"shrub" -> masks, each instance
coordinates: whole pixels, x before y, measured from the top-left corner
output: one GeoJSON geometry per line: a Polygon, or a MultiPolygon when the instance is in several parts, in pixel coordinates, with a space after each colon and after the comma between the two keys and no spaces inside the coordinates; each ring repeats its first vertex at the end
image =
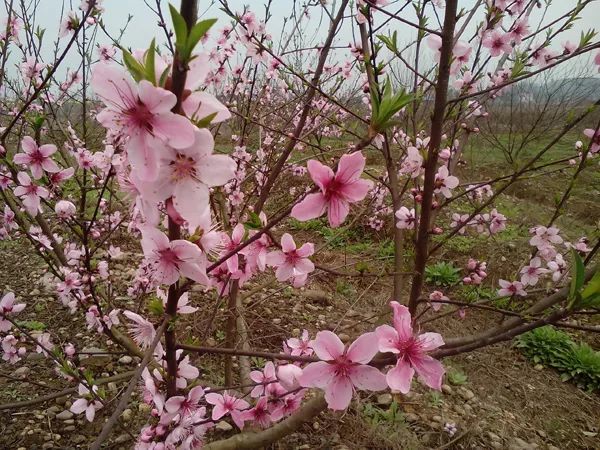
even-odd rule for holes
{"type": "Polygon", "coordinates": [[[592,392],[600,390],[600,352],[595,351],[586,343],[578,344],[571,340],[570,336],[549,326],[545,326],[526,333],[519,337],[516,344],[527,357],[535,362],[554,368],[560,373],[563,381],[572,380],[578,387],[592,392]]]}

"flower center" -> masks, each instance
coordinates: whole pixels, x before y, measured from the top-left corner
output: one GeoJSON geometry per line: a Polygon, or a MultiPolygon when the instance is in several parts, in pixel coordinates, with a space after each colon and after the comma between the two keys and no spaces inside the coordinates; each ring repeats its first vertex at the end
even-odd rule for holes
{"type": "Polygon", "coordinates": [[[149,110],[145,104],[138,100],[137,104],[124,112],[128,119],[129,125],[135,128],[142,129],[149,132],[152,132],[152,122],[153,114],[149,110]]]}
{"type": "Polygon", "coordinates": [[[179,181],[183,180],[187,178],[196,178],[196,163],[194,159],[190,157],[178,153],[175,159],[170,163],[172,179],[175,181],[179,181]]]}

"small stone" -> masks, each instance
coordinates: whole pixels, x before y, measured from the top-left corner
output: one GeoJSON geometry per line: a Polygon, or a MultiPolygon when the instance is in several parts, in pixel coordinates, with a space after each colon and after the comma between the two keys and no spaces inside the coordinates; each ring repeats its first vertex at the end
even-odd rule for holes
{"type": "Polygon", "coordinates": [[[340,333],[338,336],[343,343],[346,343],[350,341],[350,339],[351,339],[349,335],[344,333],[340,333]]]}
{"type": "Polygon", "coordinates": [[[273,319],[272,320],[273,323],[278,325],[279,324],[283,321],[279,318],[275,318],[273,319]]]}
{"type": "Polygon", "coordinates": [[[503,449],[503,444],[501,442],[495,441],[493,441],[489,444],[495,449],[503,449]]]}
{"type": "Polygon", "coordinates": [[[84,442],[86,441],[86,437],[80,434],[76,434],[71,437],[71,441],[75,444],[79,444],[84,442]]]}
{"type": "Polygon", "coordinates": [[[59,434],[54,434],[52,437],[54,441],[58,441],[63,437],[59,434]]]}
{"type": "Polygon", "coordinates": [[[433,416],[432,419],[433,421],[441,423],[443,419],[442,418],[441,416],[437,415],[433,416]]]}
{"type": "Polygon", "coordinates": [[[43,449],[41,450],[46,450],[54,448],[54,444],[51,442],[47,442],[43,444],[41,448],[43,449]]]}
{"type": "Polygon", "coordinates": [[[468,389],[465,389],[459,392],[462,398],[466,401],[472,400],[475,396],[475,395],[472,391],[468,389]]]}
{"type": "Polygon", "coordinates": [[[419,417],[416,414],[412,413],[406,413],[404,416],[407,422],[411,422],[412,423],[417,422],[419,421],[419,417]]]}
{"type": "Polygon", "coordinates": [[[119,358],[118,362],[122,364],[131,364],[133,360],[133,358],[132,357],[128,355],[125,355],[120,358],[119,358]]]}
{"type": "Polygon", "coordinates": [[[61,420],[66,420],[71,419],[75,416],[74,415],[71,411],[67,410],[64,410],[56,415],[56,419],[61,420]]]}
{"type": "Polygon", "coordinates": [[[320,424],[318,422],[314,422],[313,425],[313,429],[315,430],[319,430],[320,428],[320,424]]]}
{"type": "Polygon", "coordinates": [[[219,421],[215,427],[216,429],[224,432],[231,431],[233,428],[228,422],[224,421],[219,421]]]}
{"type": "Polygon", "coordinates": [[[493,441],[500,441],[501,439],[498,435],[492,432],[488,431],[487,434],[488,437],[493,441]]]}
{"type": "Polygon", "coordinates": [[[111,382],[107,383],[107,389],[112,392],[116,392],[118,389],[117,384],[114,382],[111,382]]]}
{"type": "Polygon", "coordinates": [[[547,438],[547,434],[542,430],[538,430],[536,431],[539,436],[543,438],[547,438]]]}
{"type": "Polygon", "coordinates": [[[114,442],[118,444],[121,444],[126,442],[130,440],[130,438],[128,434],[121,434],[116,438],[114,442]]]}
{"type": "Polygon", "coordinates": [[[122,412],[121,416],[124,421],[130,421],[132,417],[132,410],[128,408],[122,412]]]}
{"type": "Polygon", "coordinates": [[[330,302],[329,296],[326,292],[318,290],[307,290],[303,292],[303,296],[307,301],[318,304],[327,306],[330,302]]]}
{"type": "Polygon", "coordinates": [[[70,425],[65,427],[64,426],[63,430],[69,432],[75,431],[76,429],[75,425],[70,425]]]}
{"type": "Polygon", "coordinates": [[[388,393],[384,393],[377,396],[377,404],[386,406],[391,404],[393,400],[393,399],[392,395],[388,393]]]}
{"type": "Polygon", "coordinates": [[[442,388],[442,391],[444,394],[451,395],[453,394],[453,390],[451,386],[446,384],[443,384],[441,388],[442,388]]]}
{"type": "Polygon", "coordinates": [[[68,396],[63,396],[56,399],[55,402],[58,405],[64,405],[68,400],[68,396]]]}
{"type": "Polygon", "coordinates": [[[541,364],[537,364],[534,366],[534,370],[538,371],[542,371],[544,368],[545,367],[541,364]]]}
{"type": "Polygon", "coordinates": [[[30,374],[31,370],[28,366],[23,366],[13,371],[12,376],[16,378],[23,379],[25,378],[30,374]]]}

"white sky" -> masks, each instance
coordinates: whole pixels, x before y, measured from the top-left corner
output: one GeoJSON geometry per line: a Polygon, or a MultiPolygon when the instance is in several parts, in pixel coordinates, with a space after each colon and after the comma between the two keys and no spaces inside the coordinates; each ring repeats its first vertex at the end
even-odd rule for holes
{"type": "MultiPolygon", "coordinates": [[[[106,27],[115,34],[125,25],[128,14],[132,14],[133,18],[125,34],[124,44],[133,48],[146,48],[153,37],[157,37],[157,42],[164,42],[164,33],[157,25],[157,19],[153,12],[146,6],[143,0],[104,0],[103,4],[106,10],[103,19],[106,27]]],[[[49,59],[54,46],[51,39],[57,35],[59,26],[63,0],[38,0],[37,25],[47,29],[43,55],[49,59]]],[[[568,39],[578,42],[581,31],[600,26],[600,0],[595,0],[585,11],[581,19],[556,42],[556,46],[568,39]]],[[[281,33],[281,28],[284,17],[289,15],[294,3],[303,3],[302,1],[284,0],[273,0],[271,10],[273,17],[268,28],[276,42],[281,33]]],[[[317,15],[319,9],[313,8],[313,16],[302,31],[307,38],[314,38],[312,44],[317,44],[323,40],[327,31],[328,19],[324,18],[322,23],[317,15]]],[[[218,29],[230,21],[220,9],[220,5],[209,0],[200,0],[200,9],[206,18],[213,17],[220,19],[215,28],[218,29]]],[[[576,0],[553,0],[543,23],[548,23],[576,5],[576,0]]],[[[231,9],[241,11],[245,3],[261,19],[264,15],[264,0],[229,0],[231,9]]],[[[336,38],[339,45],[346,45],[354,41],[349,20],[336,38]]],[[[64,0],[65,10],[76,9],[80,0],[64,0]]],[[[530,25],[534,28],[541,17],[540,10],[535,10],[530,19],[530,25]]],[[[459,8],[470,9],[476,0],[460,0],[459,8]]],[[[75,57],[67,58],[64,69],[78,65],[75,57]]],[[[414,34],[403,25],[399,34],[409,37],[406,33],[414,34]]],[[[167,0],[160,0],[169,21],[167,0]]],[[[109,43],[109,39],[101,35],[97,42],[109,43]]],[[[406,18],[411,18],[410,5],[404,12],[406,18]]],[[[391,3],[401,5],[405,2],[397,0],[391,3]]],[[[328,4],[339,3],[339,0],[329,0],[328,4]]],[[[179,0],[173,0],[174,5],[178,6],[179,0]]],[[[435,28],[435,22],[428,25],[435,28]]],[[[156,0],[148,0],[152,5],[156,0]]],[[[19,62],[13,59],[13,63],[19,62]]]]}

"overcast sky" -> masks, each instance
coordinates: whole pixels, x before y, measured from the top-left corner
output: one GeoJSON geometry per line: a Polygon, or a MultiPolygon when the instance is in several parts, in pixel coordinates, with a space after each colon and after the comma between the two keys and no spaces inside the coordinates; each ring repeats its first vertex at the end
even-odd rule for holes
{"type": "MultiPolygon", "coordinates": [[[[157,37],[158,42],[164,42],[162,30],[158,28],[156,15],[145,5],[144,0],[104,0],[103,4],[106,10],[103,19],[108,29],[115,33],[125,25],[128,14],[132,14],[133,18],[125,34],[124,43],[133,48],[146,48],[153,37],[157,37]]],[[[60,23],[63,0],[39,0],[39,9],[37,13],[37,25],[47,29],[46,36],[51,38],[57,34],[60,23]]],[[[595,0],[586,10],[573,29],[568,31],[556,43],[557,48],[564,40],[578,41],[581,31],[600,26],[600,0],[595,0]]],[[[289,15],[294,2],[290,0],[273,0],[271,10],[273,16],[271,24],[268,28],[276,41],[281,34],[281,28],[284,17],[289,15]]],[[[328,23],[327,18],[320,22],[317,9],[313,8],[313,16],[302,32],[314,39],[313,44],[320,43],[324,38],[328,23]]],[[[200,0],[200,10],[206,18],[213,17],[220,19],[215,27],[219,28],[229,21],[217,3],[212,6],[210,0],[200,0]]],[[[548,23],[573,7],[578,2],[575,0],[553,0],[543,23],[548,23]]],[[[261,19],[264,15],[264,0],[229,0],[231,9],[241,11],[245,3],[261,19]]],[[[349,20],[348,25],[340,32],[337,38],[340,46],[354,41],[349,20]]],[[[533,29],[541,18],[541,11],[536,9],[529,20],[533,29]]],[[[65,10],[78,8],[79,0],[65,0],[65,10]]],[[[46,39],[44,54],[47,59],[53,47],[51,40],[46,39]]],[[[458,7],[469,9],[476,0],[461,0],[458,7]]],[[[68,58],[65,67],[77,65],[76,58],[68,58]]],[[[164,12],[168,14],[168,1],[161,0],[164,12]]],[[[105,36],[99,36],[98,42],[103,43],[110,42],[105,36]]],[[[175,5],[179,5],[179,0],[172,0],[175,5]]],[[[155,0],[148,0],[153,5],[155,0]]],[[[406,33],[406,26],[401,31],[406,33]]],[[[329,5],[335,0],[329,0],[329,5]]],[[[400,0],[399,5],[405,2],[400,0]]],[[[429,23],[432,28],[435,24],[429,23]]]]}

